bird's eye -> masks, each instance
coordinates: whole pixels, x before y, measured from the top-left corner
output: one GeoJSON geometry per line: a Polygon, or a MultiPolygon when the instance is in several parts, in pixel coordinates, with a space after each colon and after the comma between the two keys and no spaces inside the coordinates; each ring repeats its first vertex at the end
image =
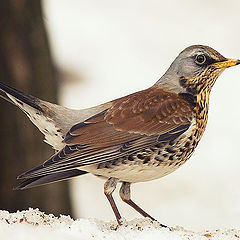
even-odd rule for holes
{"type": "Polygon", "coordinates": [[[202,54],[200,54],[196,56],[195,61],[197,64],[204,64],[206,61],[206,56],[202,54]]]}

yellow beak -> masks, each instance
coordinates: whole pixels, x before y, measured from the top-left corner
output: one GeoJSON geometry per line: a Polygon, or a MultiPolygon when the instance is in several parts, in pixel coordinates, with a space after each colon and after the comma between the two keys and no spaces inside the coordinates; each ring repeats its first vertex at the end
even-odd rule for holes
{"type": "Polygon", "coordinates": [[[219,62],[212,64],[217,68],[226,68],[234,66],[240,64],[240,60],[234,59],[228,59],[225,61],[219,62]]]}

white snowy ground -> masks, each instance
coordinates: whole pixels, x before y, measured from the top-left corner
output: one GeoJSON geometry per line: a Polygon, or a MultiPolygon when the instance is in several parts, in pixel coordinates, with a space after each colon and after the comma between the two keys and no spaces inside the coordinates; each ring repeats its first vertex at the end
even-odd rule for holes
{"type": "Polygon", "coordinates": [[[0,211],[0,239],[13,240],[32,239],[36,240],[40,239],[49,240],[47,239],[68,240],[87,240],[91,239],[120,240],[124,239],[153,240],[157,239],[160,240],[209,240],[207,239],[216,240],[240,240],[240,230],[231,229],[227,230],[220,230],[210,231],[206,230],[201,232],[194,232],[178,227],[174,227],[170,230],[165,228],[161,228],[158,223],[154,222],[154,223],[147,219],[135,219],[131,221],[125,221],[121,227],[117,226],[116,222],[105,222],[94,219],[79,219],[75,221],[68,216],[55,217],[54,215],[47,215],[37,209],[31,209],[24,211],[19,211],[15,213],[10,213],[7,211],[0,211]]]}

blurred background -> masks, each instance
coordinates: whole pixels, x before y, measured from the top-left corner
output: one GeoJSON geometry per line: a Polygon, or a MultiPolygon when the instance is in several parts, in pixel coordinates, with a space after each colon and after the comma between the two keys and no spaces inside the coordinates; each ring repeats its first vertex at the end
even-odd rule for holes
{"type": "MultiPolygon", "coordinates": [[[[0,22],[1,26],[0,41],[1,80],[45,100],[57,102],[67,107],[76,109],[90,107],[151,86],[160,78],[180,51],[191,44],[203,44],[211,46],[228,58],[240,58],[240,22],[239,18],[240,0],[217,0],[207,1],[173,0],[167,1],[145,0],[99,1],[66,0],[36,1],[25,0],[0,2],[0,22]]],[[[238,67],[224,71],[212,90],[208,125],[205,133],[192,158],[177,171],[161,179],[150,182],[134,184],[132,188],[132,199],[151,215],[164,224],[171,226],[178,225],[195,230],[206,228],[223,228],[239,227],[240,219],[240,159],[239,155],[240,111],[239,104],[240,72],[238,67]]],[[[20,192],[10,192],[12,184],[16,184],[15,177],[22,172],[40,163],[48,157],[50,148],[41,142],[42,138],[25,116],[15,108],[1,101],[0,106],[2,118],[6,121],[1,123],[1,144],[0,161],[3,166],[0,178],[0,208],[12,210],[30,207],[38,207],[48,213],[63,214],[70,214],[75,217],[96,218],[107,220],[114,219],[112,211],[103,193],[104,181],[90,175],[79,177],[68,182],[63,182],[20,192]],[[10,127],[10,121],[13,117],[15,121],[10,127]]],[[[121,201],[116,190],[114,196],[122,216],[129,220],[140,216],[121,201]]]]}

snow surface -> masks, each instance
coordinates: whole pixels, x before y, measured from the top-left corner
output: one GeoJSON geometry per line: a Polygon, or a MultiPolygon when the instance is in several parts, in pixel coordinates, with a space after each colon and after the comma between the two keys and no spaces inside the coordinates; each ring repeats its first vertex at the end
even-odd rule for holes
{"type": "Polygon", "coordinates": [[[81,240],[94,239],[117,240],[127,239],[150,240],[160,239],[163,240],[206,240],[210,239],[217,240],[240,240],[240,230],[231,229],[229,230],[220,230],[210,231],[206,230],[201,232],[194,232],[178,227],[174,227],[170,229],[160,227],[159,223],[146,219],[135,219],[131,221],[124,221],[122,226],[118,227],[115,221],[109,222],[105,222],[95,219],[82,219],[74,220],[68,216],[61,215],[60,217],[56,217],[52,214],[48,215],[36,209],[31,209],[24,211],[19,211],[15,213],[10,213],[7,211],[0,210],[0,239],[15,240],[23,240],[32,239],[36,240],[40,239],[49,240],[47,239],[81,240]]]}

